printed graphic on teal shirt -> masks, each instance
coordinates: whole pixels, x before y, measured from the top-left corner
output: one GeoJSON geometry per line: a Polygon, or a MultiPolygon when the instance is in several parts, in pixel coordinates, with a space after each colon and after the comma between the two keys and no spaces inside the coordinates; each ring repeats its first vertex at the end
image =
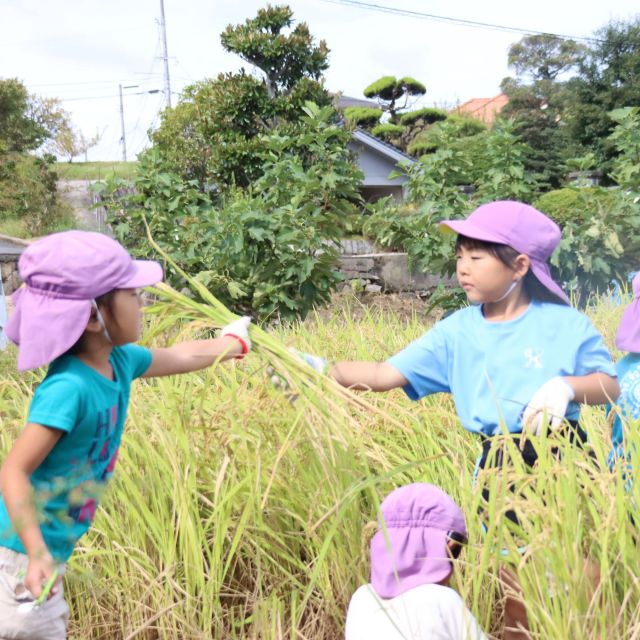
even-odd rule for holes
{"type": "MultiPolygon", "coordinates": [[[[78,540],[89,528],[116,464],[128,405],[131,381],[143,374],[151,363],[150,350],[134,345],[113,349],[111,360],[114,372],[114,380],[105,378],[73,356],[63,356],[52,364],[46,377],[36,391],[29,413],[29,421],[66,432],[31,477],[40,525],[45,542],[57,561],[66,561],[78,540]]],[[[24,554],[24,549],[10,521],[4,502],[0,495],[0,544],[24,554]]]]}
{"type": "Polygon", "coordinates": [[[112,451],[113,446],[112,439],[117,429],[117,405],[103,411],[98,413],[95,435],[89,451],[87,463],[92,467],[98,467],[106,465],[103,472],[98,472],[97,482],[88,481],[73,489],[69,495],[69,506],[68,514],[75,522],[89,524],[93,521],[99,498],[106,483],[113,473],[118,458],[119,448],[117,447],[112,451]]]}

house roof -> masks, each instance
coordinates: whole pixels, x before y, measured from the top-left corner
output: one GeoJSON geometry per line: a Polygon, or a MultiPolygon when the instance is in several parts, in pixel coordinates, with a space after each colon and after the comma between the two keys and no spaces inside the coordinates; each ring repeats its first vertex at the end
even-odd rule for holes
{"type": "Polygon", "coordinates": [[[453,109],[452,113],[470,116],[488,124],[493,124],[497,116],[508,103],[508,98],[503,92],[492,98],[473,98],[453,109]]]}
{"type": "Polygon", "coordinates": [[[379,108],[380,106],[377,102],[343,95],[342,94],[338,94],[333,96],[337,98],[337,108],[342,109],[352,107],[356,107],[379,108]]]}
{"type": "Polygon", "coordinates": [[[357,128],[352,134],[352,138],[390,159],[397,163],[402,161],[411,164],[415,163],[416,159],[400,150],[394,146],[384,141],[361,128],[357,128]]]}

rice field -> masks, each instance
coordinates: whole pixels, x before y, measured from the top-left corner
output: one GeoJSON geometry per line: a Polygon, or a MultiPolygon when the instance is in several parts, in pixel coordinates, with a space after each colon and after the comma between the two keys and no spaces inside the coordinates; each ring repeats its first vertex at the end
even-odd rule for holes
{"type": "MultiPolygon", "coordinates": [[[[72,612],[70,638],[130,640],[232,638],[310,640],[341,638],[349,597],[368,577],[368,545],[381,499],[394,487],[417,480],[439,485],[456,499],[467,516],[471,542],[460,558],[454,583],[484,628],[499,638],[501,604],[496,575],[503,563],[518,569],[535,639],[640,639],[640,558],[632,515],[640,495],[637,484],[628,492],[622,475],[605,471],[609,429],[602,408],[585,408],[582,419],[591,436],[591,453],[565,447],[562,464],[549,453],[550,440],[539,441],[541,455],[535,475],[517,467],[508,473],[484,472],[474,490],[471,479],[480,441],[459,426],[450,397],[438,396],[413,404],[400,390],[385,394],[341,394],[327,381],[295,375],[286,393],[270,384],[273,353],[260,347],[242,361],[216,365],[201,373],[135,382],[117,470],[89,535],[81,541],[64,581],[72,612]],[[482,533],[477,515],[481,486],[492,486],[490,505],[486,505],[487,536],[482,533]],[[512,506],[527,515],[520,531],[507,528],[503,514],[512,506]],[[584,574],[586,558],[600,568],[601,580],[596,586],[584,574]],[[528,546],[523,556],[515,550],[522,542],[528,546]]],[[[330,311],[293,327],[270,330],[268,340],[334,359],[384,359],[421,334],[431,322],[416,313],[409,318],[361,308],[357,299],[344,299],[330,311]]],[[[0,452],[5,452],[24,421],[37,374],[16,375],[11,352],[0,359],[5,374],[0,382],[0,452]]],[[[161,344],[185,335],[201,335],[206,322],[193,320],[186,309],[169,303],[160,314],[149,317],[148,341],[161,344]]],[[[611,347],[621,309],[600,299],[589,313],[611,347]]],[[[637,469],[640,437],[632,427],[633,459],[637,469]]]]}

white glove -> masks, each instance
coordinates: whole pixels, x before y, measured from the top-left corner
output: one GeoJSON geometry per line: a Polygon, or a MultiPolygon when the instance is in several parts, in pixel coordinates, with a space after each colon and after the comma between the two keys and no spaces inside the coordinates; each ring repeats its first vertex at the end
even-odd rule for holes
{"type": "Polygon", "coordinates": [[[297,350],[293,348],[290,348],[289,351],[303,360],[307,364],[316,371],[321,374],[325,374],[328,368],[328,361],[319,356],[313,355],[297,350]]]}
{"type": "Polygon", "coordinates": [[[560,376],[556,376],[545,383],[534,393],[528,405],[523,412],[522,419],[523,430],[537,436],[541,435],[546,427],[550,427],[552,431],[556,429],[562,424],[569,403],[575,398],[575,392],[569,383],[560,376]]]}
{"type": "Polygon", "coordinates": [[[223,327],[220,333],[220,337],[224,337],[226,336],[236,338],[243,346],[243,351],[241,357],[250,351],[252,345],[249,337],[248,328],[251,322],[251,318],[247,316],[244,316],[223,327]]]}

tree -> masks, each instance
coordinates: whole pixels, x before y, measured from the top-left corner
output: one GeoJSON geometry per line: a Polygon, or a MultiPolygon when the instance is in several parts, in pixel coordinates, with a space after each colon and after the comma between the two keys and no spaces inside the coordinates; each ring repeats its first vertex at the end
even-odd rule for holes
{"type": "Polygon", "coordinates": [[[61,116],[59,101],[30,95],[25,86],[17,79],[0,80],[0,221],[12,221],[14,228],[20,228],[23,235],[42,234],[68,223],[70,217],[58,201],[56,189],[56,174],[52,167],[56,159],[49,154],[33,154],[37,150],[42,150],[42,145],[56,134],[61,116]]]}
{"type": "Polygon", "coordinates": [[[616,125],[607,114],[616,109],[640,105],[640,16],[631,22],[612,22],[595,33],[596,38],[580,62],[578,75],[567,83],[567,88],[574,98],[567,124],[569,136],[584,149],[591,150],[599,160],[601,169],[607,173],[617,152],[609,137],[616,125]]]}
{"type": "Polygon", "coordinates": [[[197,180],[205,190],[220,192],[235,186],[245,187],[262,174],[259,136],[278,128],[285,134],[290,126],[302,117],[305,102],[310,101],[322,106],[330,104],[331,97],[321,84],[321,72],[327,68],[328,49],[323,41],[315,45],[306,24],[302,23],[287,33],[293,22],[292,13],[288,6],[261,9],[255,18],[249,19],[242,25],[228,26],[221,36],[223,46],[257,67],[261,73],[261,78],[256,78],[243,69],[237,73],[225,73],[212,80],[205,80],[188,87],[178,105],[164,112],[159,129],[151,135],[155,152],[167,171],[175,172],[186,180],[197,180]]]}
{"type": "Polygon", "coordinates": [[[572,40],[562,38],[552,34],[543,34],[523,37],[521,41],[512,45],[508,53],[508,63],[514,70],[519,79],[528,79],[532,82],[547,81],[554,81],[561,75],[570,71],[575,68],[586,51],[586,47],[572,40]]]}
{"type": "Polygon", "coordinates": [[[393,76],[384,76],[374,82],[364,89],[363,93],[368,98],[376,98],[382,110],[390,114],[390,121],[395,124],[398,118],[398,112],[407,108],[410,98],[426,94],[426,87],[418,81],[410,77],[405,77],[398,79],[393,76]],[[402,104],[398,103],[402,100],[402,104]]]}
{"type": "Polygon", "coordinates": [[[301,22],[288,34],[283,33],[284,28],[290,28],[293,22],[293,13],[289,6],[270,6],[260,10],[255,18],[247,19],[243,25],[229,25],[221,35],[221,43],[225,49],[236,54],[263,72],[268,95],[273,98],[291,93],[299,82],[306,80],[320,81],[323,72],[328,68],[328,49],[324,40],[315,46],[307,25],[301,22]]]}
{"type": "Polygon", "coordinates": [[[586,49],[583,45],[549,34],[524,37],[510,48],[508,56],[509,65],[515,70],[516,77],[505,78],[501,85],[502,90],[510,99],[503,112],[505,116],[513,118],[515,122],[515,132],[534,152],[527,161],[527,170],[538,174],[543,181],[555,187],[561,183],[565,174],[564,161],[576,153],[566,135],[567,102],[571,99],[565,89],[565,84],[559,78],[576,70],[586,49]]]}
{"type": "Polygon", "coordinates": [[[372,134],[389,142],[406,152],[411,152],[413,141],[434,123],[445,120],[448,114],[443,110],[432,108],[423,108],[406,112],[411,96],[425,95],[426,87],[415,79],[408,77],[398,79],[393,76],[384,76],[364,89],[363,94],[369,98],[377,98],[379,108],[348,108],[344,110],[345,118],[356,126],[369,130],[372,134]],[[384,120],[385,114],[389,114],[388,120],[384,120]]]}
{"type": "Polygon", "coordinates": [[[52,136],[55,130],[55,121],[51,107],[51,102],[47,102],[30,95],[24,85],[18,79],[5,79],[0,81],[0,144],[8,151],[20,152],[34,150],[40,146],[46,139],[52,136]]]}
{"type": "Polygon", "coordinates": [[[84,154],[87,162],[87,154],[88,150],[97,145],[101,137],[97,131],[93,137],[86,137],[83,132],[73,127],[70,119],[66,118],[59,127],[55,137],[48,146],[49,150],[57,156],[65,158],[70,164],[75,157],[84,154]]]}

